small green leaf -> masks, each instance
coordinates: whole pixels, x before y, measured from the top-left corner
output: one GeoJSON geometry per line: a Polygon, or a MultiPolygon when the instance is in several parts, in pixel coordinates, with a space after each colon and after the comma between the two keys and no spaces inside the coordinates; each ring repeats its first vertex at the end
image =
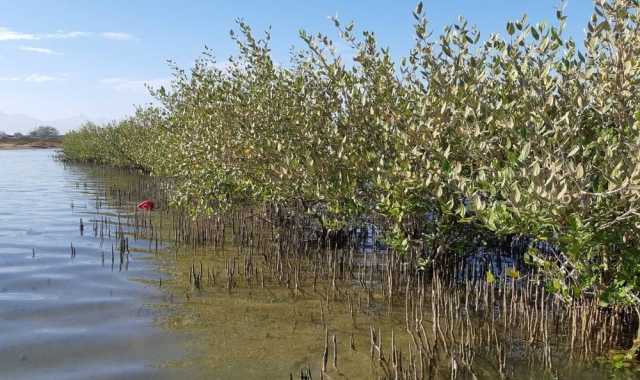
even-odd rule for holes
{"type": "Polygon", "coordinates": [[[487,271],[486,274],[486,280],[488,284],[493,284],[495,281],[495,277],[491,271],[487,271]]]}
{"type": "Polygon", "coordinates": [[[534,39],[538,40],[540,36],[536,28],[534,27],[532,27],[531,30],[532,35],[534,38],[534,39]]]}

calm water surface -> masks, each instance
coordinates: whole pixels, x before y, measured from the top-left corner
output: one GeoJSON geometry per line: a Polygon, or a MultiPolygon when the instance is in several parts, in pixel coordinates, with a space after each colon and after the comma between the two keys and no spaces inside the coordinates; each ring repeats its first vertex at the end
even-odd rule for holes
{"type": "MultiPolygon", "coordinates": [[[[85,168],[64,165],[52,159],[53,151],[0,151],[0,379],[145,379],[176,378],[231,379],[235,380],[288,378],[289,373],[297,374],[302,367],[313,367],[314,378],[320,378],[319,369],[326,331],[318,311],[321,304],[314,291],[292,297],[291,290],[275,284],[265,287],[240,286],[230,293],[223,284],[174,302],[170,289],[187,294],[191,288],[189,273],[196,256],[200,264],[221,274],[234,250],[218,255],[203,255],[187,250],[181,254],[152,256],[136,249],[150,246],[146,241],[130,241],[133,253],[127,269],[111,265],[112,240],[95,238],[91,223],[97,212],[113,216],[134,210],[96,209],[96,200],[101,198],[109,184],[85,168]],[[165,276],[172,275],[162,292],[156,285],[162,272],[165,276]],[[79,218],[85,221],[85,234],[80,233],[79,218]],[[71,258],[71,243],[78,254],[71,258]]],[[[327,378],[366,379],[375,377],[369,354],[370,324],[385,331],[402,331],[405,314],[399,311],[383,319],[367,314],[358,315],[358,324],[346,311],[346,304],[337,303],[330,319],[331,329],[339,334],[340,367],[327,378]],[[351,336],[357,349],[352,349],[346,336],[351,336]]],[[[512,363],[518,379],[621,379],[638,378],[638,372],[617,372],[605,367],[577,364],[558,369],[559,377],[541,368],[529,368],[525,361],[512,363]]],[[[496,370],[490,361],[479,360],[475,368],[481,380],[496,378],[496,370]]]]}
{"type": "MultiPolygon", "coordinates": [[[[104,185],[88,175],[82,168],[66,167],[52,159],[54,152],[50,150],[0,150],[0,379],[54,379],[173,378],[181,374],[162,365],[183,356],[182,339],[153,323],[157,315],[153,305],[163,301],[163,295],[156,287],[141,280],[157,278],[157,266],[143,254],[134,254],[126,271],[111,267],[111,240],[96,239],[87,221],[95,217],[96,194],[104,185]],[[82,237],[79,226],[80,217],[88,224],[82,237]],[[76,249],[76,257],[71,259],[71,243],[76,249]],[[108,259],[102,262],[103,251],[108,259]]],[[[118,212],[102,208],[100,212],[118,212]]]]}

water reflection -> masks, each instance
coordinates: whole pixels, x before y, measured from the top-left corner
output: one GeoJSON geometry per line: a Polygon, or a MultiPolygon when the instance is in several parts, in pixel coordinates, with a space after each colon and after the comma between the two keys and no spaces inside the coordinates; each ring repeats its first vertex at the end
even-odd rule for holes
{"type": "MultiPolygon", "coordinates": [[[[151,305],[163,301],[163,294],[156,288],[133,278],[153,278],[158,275],[152,260],[133,260],[126,271],[121,272],[104,265],[103,253],[114,242],[88,234],[79,234],[79,219],[89,220],[96,215],[96,201],[104,192],[105,184],[87,175],[85,168],[65,167],[52,159],[52,151],[40,150],[0,151],[0,275],[0,378],[14,379],[155,378],[178,376],[176,371],[160,367],[163,363],[180,358],[183,352],[181,339],[154,325],[155,312],[151,305]],[[71,243],[77,254],[72,258],[70,252],[71,243]]],[[[116,213],[123,211],[106,209],[101,212],[116,213]]]]}

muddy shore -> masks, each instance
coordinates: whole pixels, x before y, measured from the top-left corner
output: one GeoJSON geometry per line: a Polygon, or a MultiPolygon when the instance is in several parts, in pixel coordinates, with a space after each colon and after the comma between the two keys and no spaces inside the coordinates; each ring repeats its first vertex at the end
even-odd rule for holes
{"type": "Polygon", "coordinates": [[[51,149],[60,148],[62,145],[62,140],[8,140],[0,139],[0,150],[28,149],[51,149]]]}

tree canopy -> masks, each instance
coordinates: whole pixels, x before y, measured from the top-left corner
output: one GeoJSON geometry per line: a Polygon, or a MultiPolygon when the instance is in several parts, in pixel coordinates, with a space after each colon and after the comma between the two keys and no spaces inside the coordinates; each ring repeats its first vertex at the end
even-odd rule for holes
{"type": "Polygon", "coordinates": [[[36,138],[46,139],[59,137],[60,135],[59,131],[55,128],[51,126],[40,126],[29,132],[29,137],[36,138]]]}
{"type": "Polygon", "coordinates": [[[375,215],[387,222],[386,242],[398,252],[419,252],[426,266],[443,257],[460,254],[470,237],[458,233],[469,227],[499,236],[521,236],[556,247],[555,255],[545,255],[532,243],[526,259],[547,274],[549,290],[566,299],[588,293],[600,298],[602,304],[634,305],[640,313],[640,36],[640,0],[597,0],[582,48],[564,34],[566,16],[559,9],[555,23],[530,24],[526,16],[507,24],[505,37],[494,33],[482,41],[480,33],[463,19],[434,38],[421,5],[415,11],[415,46],[396,64],[387,49],[379,47],[373,32],[356,33],[354,25],[334,20],[343,41],[354,49],[353,65],[344,61],[327,35],[300,33],[306,48],[292,53],[289,65],[277,65],[271,57],[269,32],[259,39],[245,22],[232,35],[240,51],[222,71],[210,50],[188,71],[176,68],[172,85],[153,92],[162,106],[145,108],[125,121],[104,126],[89,125],[65,137],[64,154],[68,159],[139,168],[154,174],[171,177],[176,185],[175,202],[196,212],[217,212],[238,203],[300,205],[304,214],[318,219],[326,229],[340,229],[362,216],[375,215]]]}

